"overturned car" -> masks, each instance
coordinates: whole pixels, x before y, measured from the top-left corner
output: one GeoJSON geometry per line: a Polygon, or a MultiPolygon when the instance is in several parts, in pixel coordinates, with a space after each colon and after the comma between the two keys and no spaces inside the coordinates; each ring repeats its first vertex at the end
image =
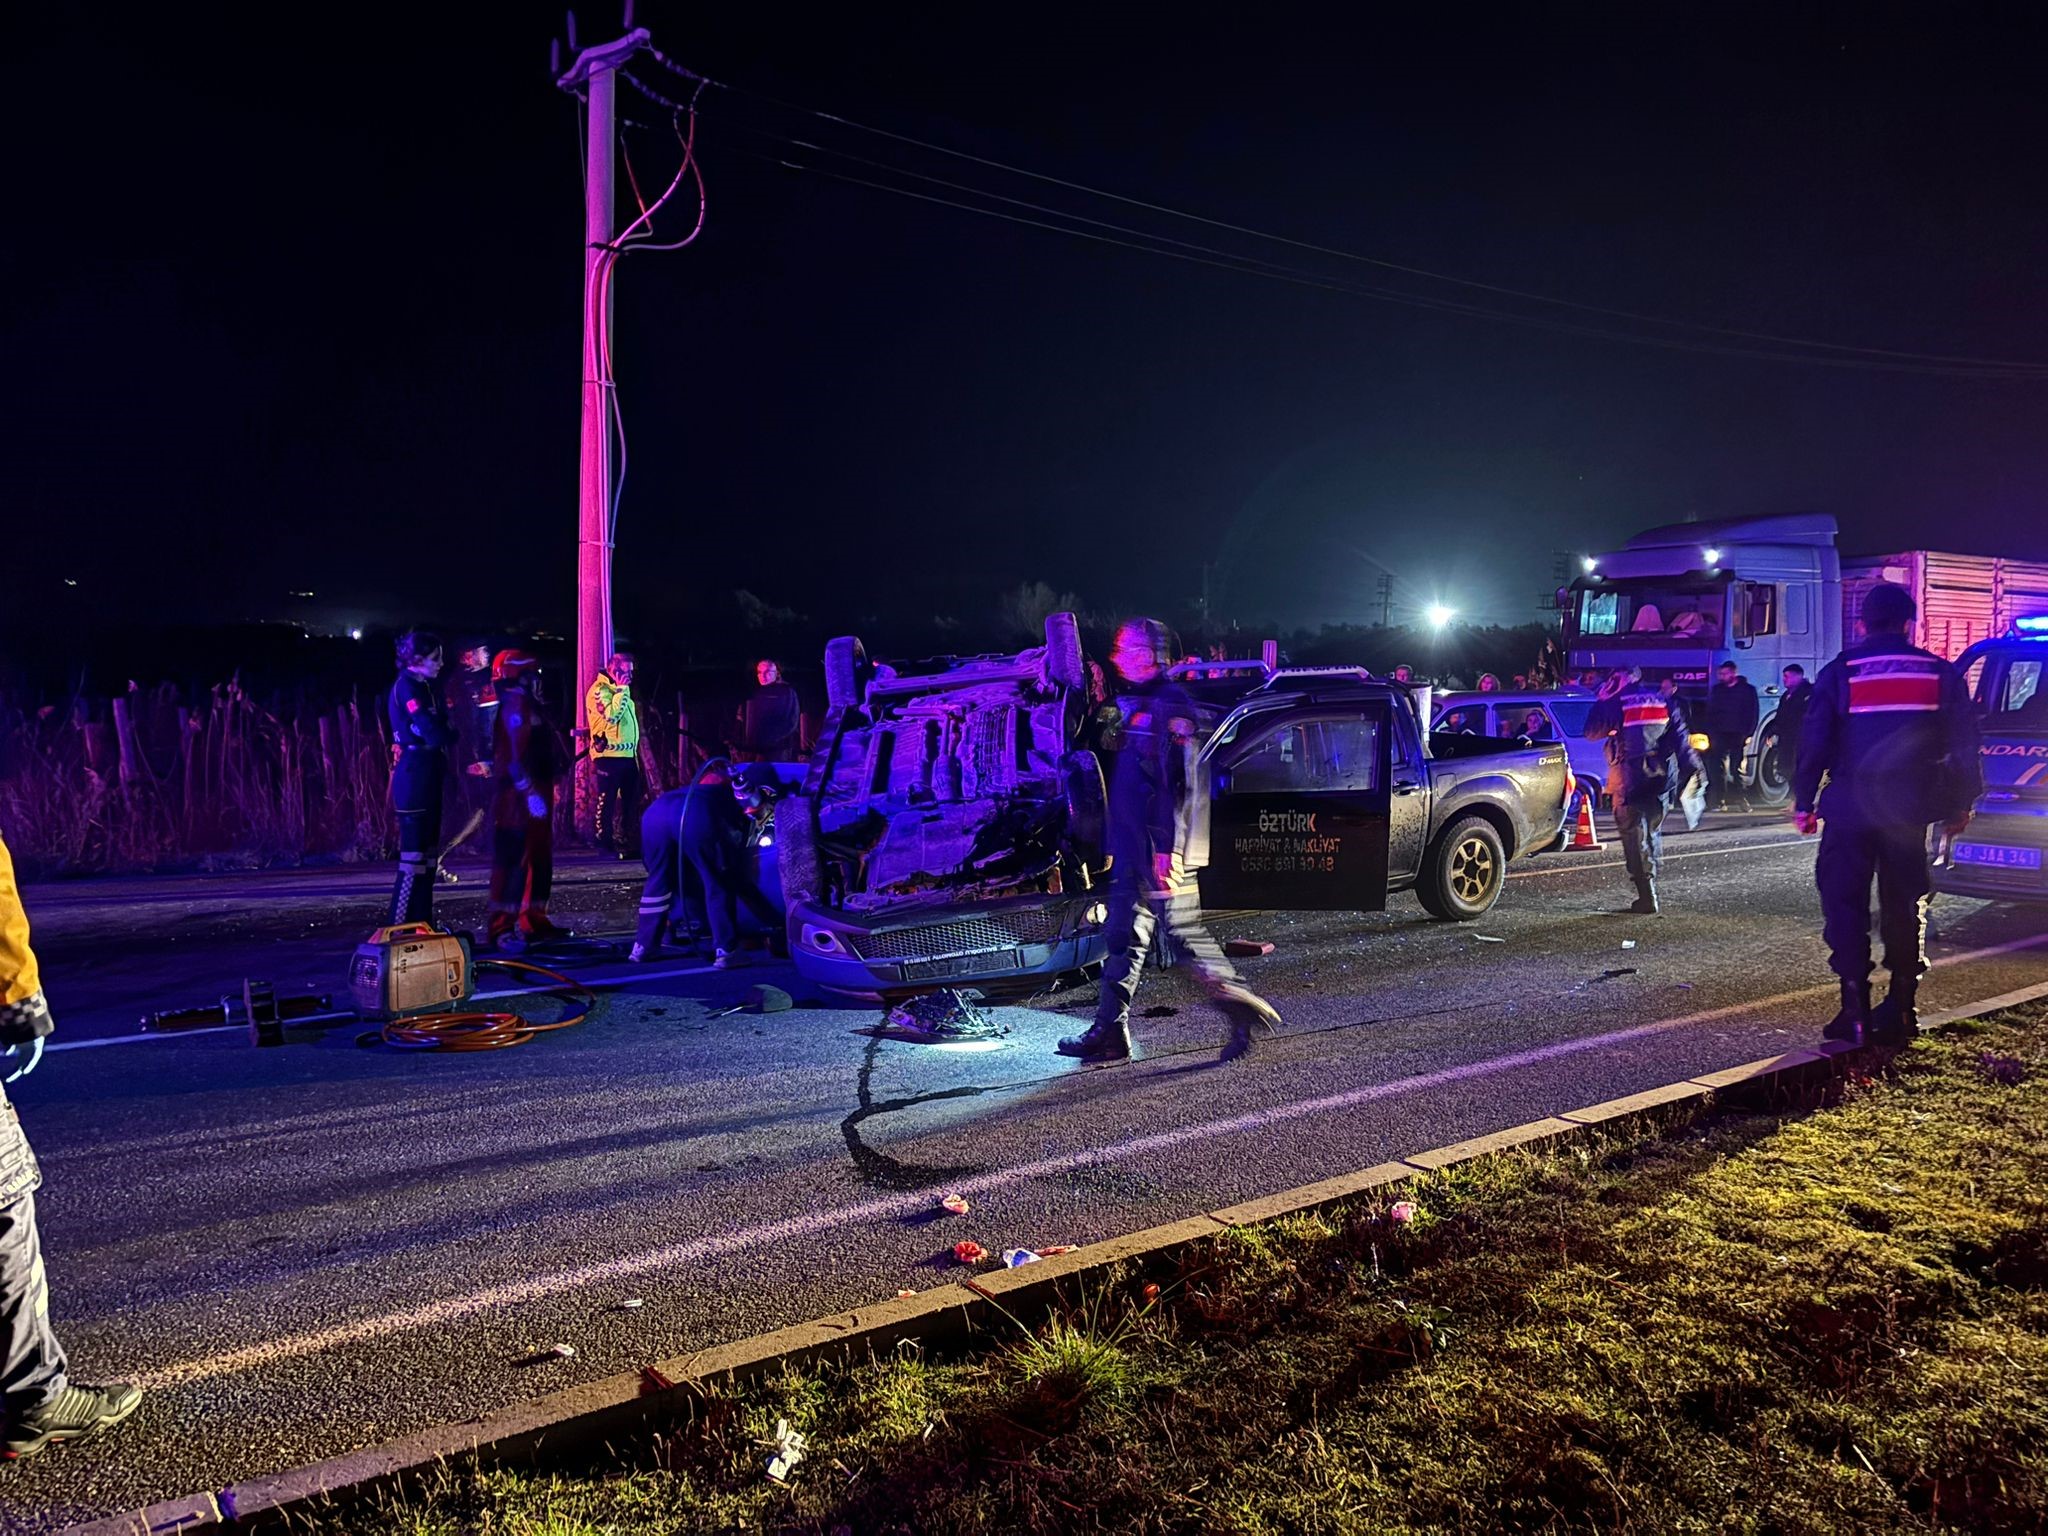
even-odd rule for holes
{"type": "Polygon", "coordinates": [[[802,787],[778,811],[775,840],[792,960],[801,975],[835,992],[885,998],[943,986],[1028,985],[1090,966],[1102,958],[1105,789],[1101,763],[1081,742],[1088,712],[1088,672],[1075,616],[1055,613],[1045,623],[1045,644],[1015,654],[940,659],[910,666],[871,666],[854,638],[835,639],[826,650],[828,717],[802,787]]]}

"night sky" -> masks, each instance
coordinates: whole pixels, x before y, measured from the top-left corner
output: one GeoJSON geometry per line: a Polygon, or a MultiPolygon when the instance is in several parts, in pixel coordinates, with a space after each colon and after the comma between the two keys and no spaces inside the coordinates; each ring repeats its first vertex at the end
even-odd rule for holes
{"type": "MultiPolygon", "coordinates": [[[[710,7],[641,0],[638,17],[669,56],[735,88],[704,92],[698,143],[710,214],[696,246],[621,263],[617,362],[631,455],[619,535],[618,624],[629,636],[732,620],[736,591],[837,624],[896,609],[957,618],[1034,579],[1102,608],[1187,611],[1211,562],[1213,612],[1248,624],[1370,620],[1381,569],[1397,576],[1397,621],[1438,596],[1477,620],[1528,621],[1558,552],[1601,547],[1656,521],[1807,509],[1836,512],[1852,550],[1928,545],[2048,558],[2048,382],[1796,365],[1694,349],[1757,344],[1462,289],[1097,199],[826,122],[772,98],[1264,232],[1587,305],[1863,347],[2048,363],[2042,156],[2048,125],[2033,7],[1717,7],[710,7]],[[1646,347],[1264,279],[998,221],[776,166],[775,155],[959,199],[906,169],[1361,286],[1683,343],[1646,347]],[[899,170],[787,147],[788,138],[846,151],[899,170]]],[[[4,277],[6,596],[9,617],[567,624],[573,598],[581,204],[576,112],[546,75],[559,9],[515,6],[271,8],[238,25],[174,7],[51,6],[13,27],[4,277]]],[[[650,197],[677,163],[664,111],[626,93],[632,164],[650,197]]],[[[581,12],[586,43],[616,27],[611,7],[581,12]]],[[[695,200],[665,210],[658,233],[686,234],[695,200]]],[[[670,95],[690,88],[647,61],[635,73],[670,95]]]]}

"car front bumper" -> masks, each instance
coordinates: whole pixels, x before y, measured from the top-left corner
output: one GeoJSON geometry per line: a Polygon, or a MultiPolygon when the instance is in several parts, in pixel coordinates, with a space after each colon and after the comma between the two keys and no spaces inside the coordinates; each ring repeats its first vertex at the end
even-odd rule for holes
{"type": "Polygon", "coordinates": [[[789,910],[788,935],[792,961],[799,975],[825,989],[870,999],[944,987],[988,987],[1047,979],[1094,964],[1103,958],[1107,893],[1097,892],[873,913],[848,913],[797,901],[789,910]]]}

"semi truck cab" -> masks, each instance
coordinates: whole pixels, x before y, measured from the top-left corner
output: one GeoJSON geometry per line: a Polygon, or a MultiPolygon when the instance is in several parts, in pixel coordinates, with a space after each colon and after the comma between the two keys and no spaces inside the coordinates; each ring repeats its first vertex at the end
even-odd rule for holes
{"type": "Polygon", "coordinates": [[[1789,797],[1792,765],[1779,749],[1776,720],[1784,667],[1797,662],[1810,678],[1843,648],[1837,521],[1827,514],[1800,514],[1713,522],[1690,522],[1655,528],[1634,537],[1620,550],[1586,559],[1584,574],[1559,593],[1571,666],[1576,670],[1639,667],[1648,682],[1675,676],[1684,708],[1697,729],[1720,664],[1731,661],[1759,694],[1759,724],[1744,754],[1743,777],[1753,799],[1779,805],[1789,797]]]}

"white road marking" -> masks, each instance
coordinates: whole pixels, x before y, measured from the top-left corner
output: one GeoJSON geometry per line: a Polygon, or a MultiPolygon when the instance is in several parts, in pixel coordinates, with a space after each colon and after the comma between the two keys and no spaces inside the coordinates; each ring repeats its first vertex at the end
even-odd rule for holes
{"type": "MultiPolygon", "coordinates": [[[[1685,852],[1665,853],[1663,863],[1684,859],[1722,856],[1736,853],[1804,846],[1817,848],[1819,840],[1797,837],[1787,837],[1767,842],[1685,852]]],[[[1511,872],[1507,879],[1521,879],[1565,875],[1591,870],[1625,867],[1625,860],[1610,860],[1596,863],[1511,872]]]]}
{"type": "MultiPolygon", "coordinates": [[[[930,1193],[919,1190],[696,1238],[267,1341],[138,1375],[137,1385],[156,1390],[260,1368],[323,1351],[367,1343],[426,1328],[443,1326],[495,1309],[527,1305],[590,1286],[618,1282],[728,1254],[795,1242],[858,1222],[906,1216],[930,1210],[930,1193]]],[[[1777,1006],[1834,990],[1827,983],[1460,1065],[1076,1151],[966,1178],[949,1187],[970,1195],[1016,1183],[1136,1159],[1189,1144],[1434,1089],[1777,1006]]],[[[1936,965],[1953,965],[2047,944],[2048,933],[1947,957],[1936,965]]]]}

